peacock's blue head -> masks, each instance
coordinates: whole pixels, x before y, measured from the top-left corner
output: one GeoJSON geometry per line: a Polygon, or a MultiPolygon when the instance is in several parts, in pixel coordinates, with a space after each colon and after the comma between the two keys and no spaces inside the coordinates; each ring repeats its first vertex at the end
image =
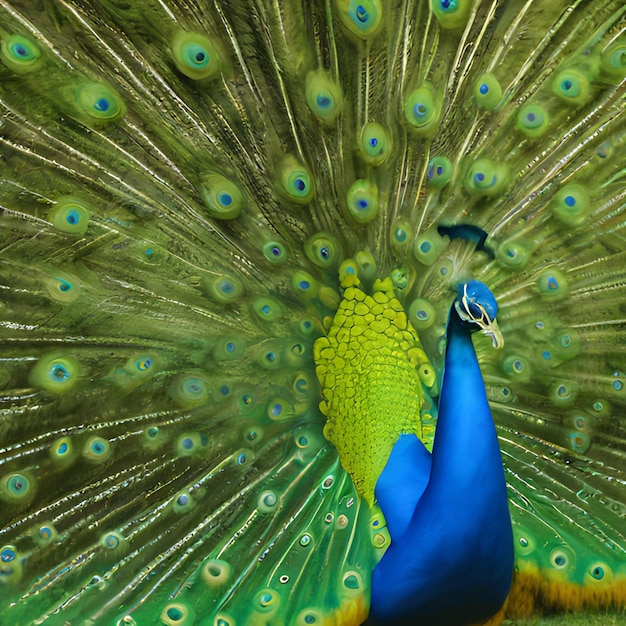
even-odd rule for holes
{"type": "Polygon", "coordinates": [[[494,348],[503,348],[504,341],[496,319],[498,307],[495,297],[488,287],[480,281],[473,280],[458,286],[458,297],[455,302],[455,309],[461,320],[469,324],[478,326],[484,334],[491,337],[494,348]]]}

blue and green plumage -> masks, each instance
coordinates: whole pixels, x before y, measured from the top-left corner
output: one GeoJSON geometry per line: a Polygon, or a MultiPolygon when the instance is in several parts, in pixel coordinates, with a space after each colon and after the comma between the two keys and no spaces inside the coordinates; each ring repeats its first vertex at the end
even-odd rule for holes
{"type": "MultiPolygon", "coordinates": [[[[2,397],[0,424],[0,623],[193,624],[358,624],[403,594],[388,572],[402,572],[402,554],[437,559],[442,579],[415,581],[416,599],[395,609],[433,620],[486,618],[500,603],[461,585],[472,611],[451,617],[439,612],[436,599],[459,589],[459,559],[446,571],[446,527],[427,545],[405,534],[409,516],[448,518],[469,499],[485,503],[458,536],[479,543],[490,533],[506,543],[506,518],[495,530],[481,527],[493,506],[485,481],[472,481],[475,494],[451,480],[435,480],[437,405],[449,417],[449,401],[480,402],[484,386],[502,454],[495,449],[489,410],[474,424],[445,421],[441,460],[452,471],[488,464],[495,491],[504,467],[515,554],[513,587],[500,617],[555,609],[623,611],[626,598],[624,363],[624,7],[612,0],[590,3],[382,2],[99,2],[69,1],[2,3],[0,23],[0,237],[2,397]],[[467,336],[457,347],[448,317],[459,287],[475,278],[488,285],[498,301],[504,348],[496,352],[486,336],[474,339],[477,357],[463,398],[447,391],[443,361],[473,350],[467,336]]],[[[507,571],[508,549],[496,565],[507,571]]]]}

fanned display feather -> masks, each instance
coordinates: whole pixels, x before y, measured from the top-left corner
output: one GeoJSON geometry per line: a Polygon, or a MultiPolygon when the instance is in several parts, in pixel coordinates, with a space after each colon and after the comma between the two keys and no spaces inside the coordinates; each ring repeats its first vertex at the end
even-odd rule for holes
{"type": "Polygon", "coordinates": [[[283,626],[364,624],[370,614],[383,622],[405,570],[388,564],[422,556],[438,588],[414,587],[411,603],[394,607],[417,624],[449,619],[424,608],[441,595],[455,612],[454,622],[523,617],[554,611],[601,611],[623,616],[626,603],[626,166],[626,6],[618,0],[394,0],[240,0],[145,0],[1,0],[0,16],[0,624],[283,626]],[[464,596],[453,565],[459,540],[507,539],[511,527],[514,556],[511,588],[506,548],[498,551],[506,600],[464,596]],[[467,477],[489,461],[484,475],[504,476],[511,522],[491,529],[488,480],[436,486],[437,464],[447,462],[467,477]],[[404,531],[431,500],[457,511],[462,502],[487,502],[470,515],[443,515],[437,538],[404,531]],[[489,305],[466,289],[483,282],[497,299],[502,350],[489,305]],[[438,406],[449,433],[464,434],[453,458],[437,439],[438,406]],[[462,351],[481,366],[468,381],[454,377],[462,351]],[[484,331],[464,341],[461,352],[454,337],[479,319],[484,331]],[[501,456],[481,452],[494,427],[501,456]]]}

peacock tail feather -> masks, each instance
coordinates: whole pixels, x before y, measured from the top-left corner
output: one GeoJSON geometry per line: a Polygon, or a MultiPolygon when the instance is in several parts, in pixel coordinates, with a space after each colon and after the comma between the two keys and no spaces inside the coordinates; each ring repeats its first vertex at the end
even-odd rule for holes
{"type": "Polygon", "coordinates": [[[626,7],[618,0],[473,0],[202,1],[164,0],[0,0],[0,384],[0,624],[144,624],[236,626],[364,623],[369,613],[372,571],[390,544],[390,532],[373,492],[398,435],[413,432],[431,449],[444,359],[446,320],[459,283],[475,278],[489,285],[498,301],[504,348],[496,352],[485,335],[474,341],[502,452],[515,545],[515,576],[509,599],[494,621],[553,610],[623,610],[626,605],[626,266],[625,175],[626,7]]]}

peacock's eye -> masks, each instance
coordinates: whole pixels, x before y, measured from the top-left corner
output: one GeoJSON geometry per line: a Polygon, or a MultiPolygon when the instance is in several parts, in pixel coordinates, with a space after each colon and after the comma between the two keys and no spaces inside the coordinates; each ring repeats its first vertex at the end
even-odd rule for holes
{"type": "Polygon", "coordinates": [[[264,256],[271,264],[279,264],[285,262],[288,257],[288,253],[286,247],[281,243],[277,241],[268,241],[262,248],[264,256]]]}
{"type": "Polygon", "coordinates": [[[171,49],[174,63],[179,72],[194,80],[209,79],[215,78],[222,71],[222,61],[212,40],[202,33],[178,31],[172,39],[171,49]]]}
{"type": "Polygon", "coordinates": [[[542,136],[548,130],[550,121],[548,114],[541,106],[534,104],[528,104],[521,108],[518,112],[516,120],[516,127],[523,133],[529,137],[534,138],[542,136]]]}
{"type": "Polygon", "coordinates": [[[282,181],[283,189],[286,193],[289,199],[298,204],[307,204],[313,198],[313,187],[309,173],[300,165],[292,160],[288,160],[283,170],[281,179],[282,181]]]}
{"type": "Polygon", "coordinates": [[[308,75],[305,90],[305,97],[308,105],[313,114],[326,124],[331,124],[335,121],[341,110],[342,106],[341,92],[337,83],[333,81],[327,73],[320,71],[308,75]]]}
{"type": "Polygon", "coordinates": [[[466,24],[471,6],[471,0],[431,0],[431,8],[440,25],[444,29],[448,29],[453,30],[460,29],[466,24]]]}
{"type": "Polygon", "coordinates": [[[378,191],[376,185],[367,180],[362,179],[354,182],[349,189],[346,198],[349,212],[359,223],[366,223],[372,221],[378,213],[379,208],[378,191]]]}
{"type": "Polygon", "coordinates": [[[121,97],[116,90],[106,84],[97,82],[85,82],[77,86],[75,93],[75,106],[78,116],[88,124],[99,125],[120,121],[124,116],[126,112],[126,107],[121,97]]]}
{"type": "Polygon", "coordinates": [[[412,130],[420,136],[429,136],[436,130],[441,112],[441,107],[437,101],[437,98],[433,88],[430,84],[426,84],[412,91],[406,102],[404,109],[405,118],[412,130]]]}
{"type": "Polygon", "coordinates": [[[322,232],[314,235],[307,240],[304,247],[305,253],[311,262],[321,268],[328,268],[336,264],[339,259],[340,250],[336,238],[328,232],[322,232]]]}
{"type": "Polygon", "coordinates": [[[14,34],[2,39],[0,46],[0,58],[7,67],[14,72],[21,74],[25,74],[42,67],[42,57],[40,48],[34,41],[29,38],[18,34],[14,34]]]}
{"type": "Polygon", "coordinates": [[[367,40],[377,32],[382,22],[383,12],[381,0],[337,0],[337,4],[339,9],[339,13],[343,26],[351,33],[361,39],[367,40]]]}

